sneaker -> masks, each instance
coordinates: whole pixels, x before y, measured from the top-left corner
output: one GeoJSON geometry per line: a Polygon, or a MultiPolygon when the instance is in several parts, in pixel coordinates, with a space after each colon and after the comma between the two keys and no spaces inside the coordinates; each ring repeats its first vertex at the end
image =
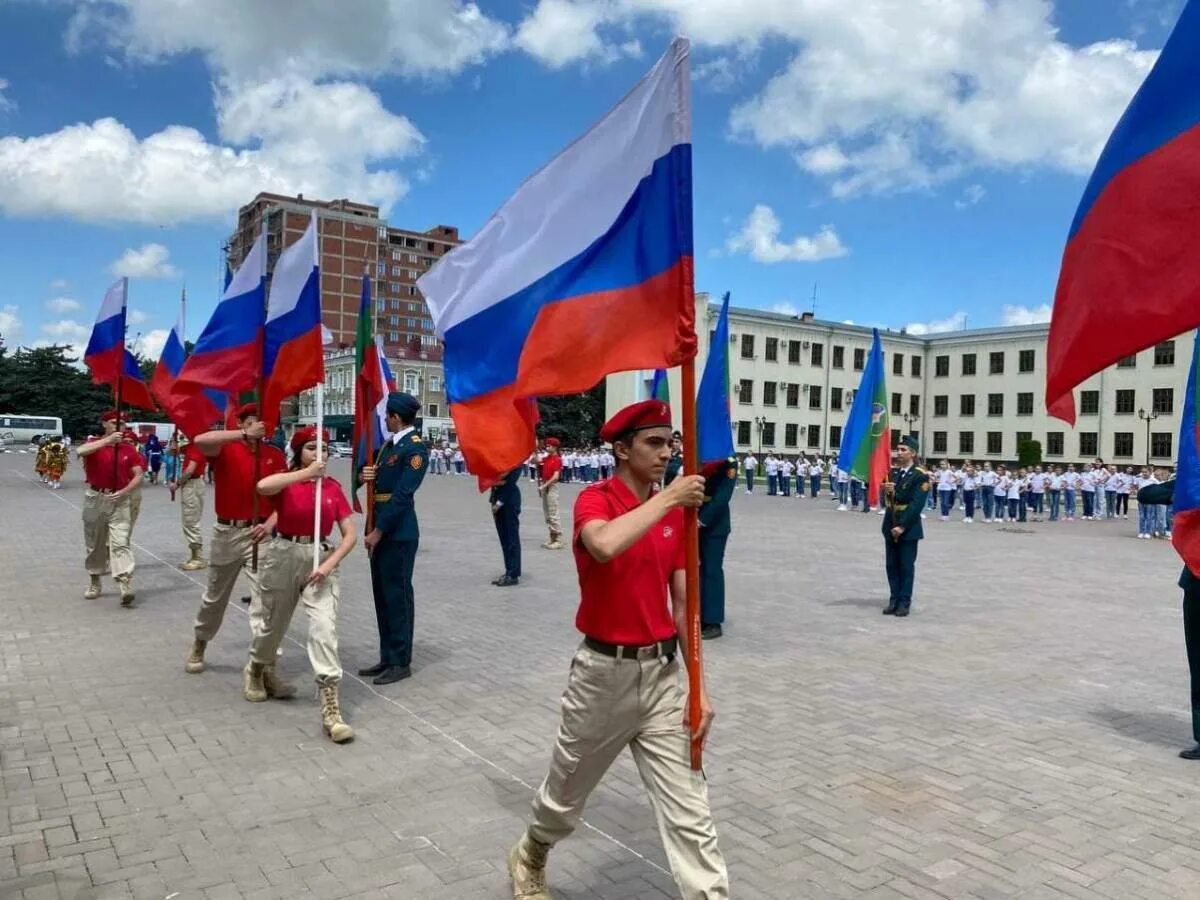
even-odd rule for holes
{"type": "Polygon", "coordinates": [[[837,507],[837,511],[847,511],[847,506],[844,504],[842,504],[837,507]]]}

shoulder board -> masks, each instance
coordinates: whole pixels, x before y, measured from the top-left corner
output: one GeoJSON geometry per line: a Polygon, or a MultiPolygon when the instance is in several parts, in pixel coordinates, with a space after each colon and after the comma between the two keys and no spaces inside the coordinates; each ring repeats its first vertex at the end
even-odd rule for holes
{"type": "Polygon", "coordinates": [[[422,443],[422,439],[419,435],[411,434],[408,438],[414,443],[422,443]]]}
{"type": "Polygon", "coordinates": [[[918,466],[914,466],[914,472],[918,474],[927,474],[925,470],[918,466]]]}

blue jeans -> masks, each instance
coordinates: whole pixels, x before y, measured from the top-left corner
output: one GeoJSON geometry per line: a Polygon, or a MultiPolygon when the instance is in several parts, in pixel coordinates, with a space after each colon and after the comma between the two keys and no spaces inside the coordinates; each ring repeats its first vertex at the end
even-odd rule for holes
{"type": "Polygon", "coordinates": [[[778,475],[768,473],[767,477],[768,489],[768,496],[774,496],[777,492],[777,487],[778,475]]]}
{"type": "Polygon", "coordinates": [[[1105,490],[1106,508],[1106,518],[1114,518],[1116,513],[1116,492],[1112,490],[1105,490]]]}
{"type": "Polygon", "coordinates": [[[1074,519],[1076,511],[1076,490],[1069,488],[1065,490],[1065,496],[1066,514],[1069,519],[1074,519]]]}
{"type": "Polygon", "coordinates": [[[1059,518],[1061,495],[1061,490],[1050,489],[1050,510],[1049,521],[1057,521],[1059,518]]]}
{"type": "Polygon", "coordinates": [[[1091,491],[1083,490],[1083,518],[1089,518],[1093,516],[1095,508],[1095,491],[1091,491]]]}
{"type": "Polygon", "coordinates": [[[940,515],[946,518],[949,514],[953,503],[954,492],[951,490],[939,490],[938,492],[940,503],[940,515]]]}
{"type": "Polygon", "coordinates": [[[811,475],[810,480],[811,494],[814,499],[818,497],[820,492],[820,475],[811,475]]]}
{"type": "Polygon", "coordinates": [[[984,519],[991,519],[993,516],[995,495],[995,490],[994,486],[984,486],[982,489],[982,504],[984,519]]]}
{"type": "Polygon", "coordinates": [[[837,496],[839,504],[844,505],[847,503],[848,495],[848,482],[836,482],[837,496]]]}
{"type": "Polygon", "coordinates": [[[972,488],[971,490],[963,489],[964,517],[973,520],[975,507],[975,498],[976,492],[972,488]]]}
{"type": "Polygon", "coordinates": [[[1041,515],[1043,508],[1043,498],[1044,494],[1041,492],[1031,492],[1029,496],[1030,498],[1030,505],[1034,514],[1041,515]]]}
{"type": "Polygon", "coordinates": [[[781,474],[779,477],[779,485],[781,494],[786,497],[790,495],[790,487],[791,477],[785,474],[781,474]]]}
{"type": "Polygon", "coordinates": [[[751,470],[746,470],[745,475],[747,491],[752,493],[754,485],[754,472],[751,470]]]}
{"type": "Polygon", "coordinates": [[[1153,531],[1154,517],[1154,507],[1148,504],[1144,504],[1138,503],[1138,534],[1148,534],[1153,531]]]}
{"type": "Polygon", "coordinates": [[[856,481],[850,482],[850,488],[851,506],[856,508],[859,504],[862,494],[862,485],[856,481]]]}

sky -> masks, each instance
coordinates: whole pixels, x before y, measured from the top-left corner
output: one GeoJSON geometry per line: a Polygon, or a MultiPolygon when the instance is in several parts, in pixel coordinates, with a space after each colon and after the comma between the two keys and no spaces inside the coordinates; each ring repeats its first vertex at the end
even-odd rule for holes
{"type": "Polygon", "coordinates": [[[450,223],[466,238],[531,174],[617,102],[665,50],[674,33],[692,39],[696,288],[718,294],[731,290],[735,305],[793,313],[814,308],[819,318],[928,331],[1048,321],[1066,231],[1103,143],[1157,56],[1185,0],[486,0],[366,0],[352,5],[316,0],[0,0],[0,332],[9,346],[63,343],[82,348],[105,290],[118,276],[130,276],[130,333],[143,353],[156,358],[188,289],[187,337],[197,336],[217,300],[222,272],[221,246],[240,207],[261,190],[378,203],[393,226],[420,229],[450,223]]]}

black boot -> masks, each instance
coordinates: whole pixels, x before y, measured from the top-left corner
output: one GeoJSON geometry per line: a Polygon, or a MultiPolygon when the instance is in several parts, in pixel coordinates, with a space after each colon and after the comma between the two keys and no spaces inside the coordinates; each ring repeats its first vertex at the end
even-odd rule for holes
{"type": "Polygon", "coordinates": [[[357,671],[357,675],[361,677],[374,677],[380,675],[387,667],[386,663],[380,662],[372,666],[360,669],[357,671]]]}
{"type": "Polygon", "coordinates": [[[1193,747],[1180,751],[1179,756],[1181,758],[1189,760],[1200,760],[1200,741],[1193,747]]]}
{"type": "Polygon", "coordinates": [[[382,671],[378,676],[373,679],[373,683],[377,685],[384,685],[396,682],[410,677],[411,671],[409,666],[389,666],[382,671]]]}

